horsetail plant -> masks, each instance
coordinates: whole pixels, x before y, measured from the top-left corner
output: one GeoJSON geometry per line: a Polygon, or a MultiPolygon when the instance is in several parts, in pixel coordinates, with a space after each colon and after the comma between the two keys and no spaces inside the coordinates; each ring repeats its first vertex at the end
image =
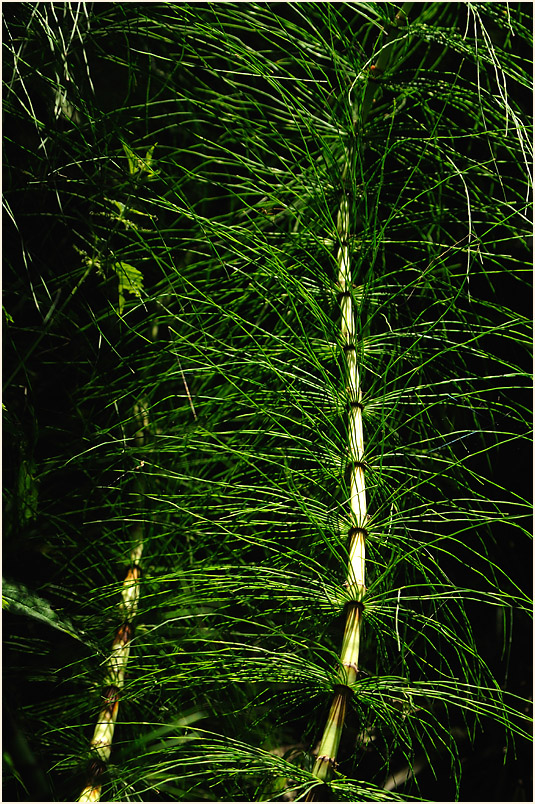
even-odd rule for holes
{"type": "Polygon", "coordinates": [[[4,6],[5,262],[5,446],[13,458],[5,473],[5,680],[9,728],[4,747],[6,799],[199,801],[204,800],[511,800],[526,797],[529,732],[529,548],[525,472],[529,428],[530,109],[531,7],[504,3],[36,3],[4,6]]]}

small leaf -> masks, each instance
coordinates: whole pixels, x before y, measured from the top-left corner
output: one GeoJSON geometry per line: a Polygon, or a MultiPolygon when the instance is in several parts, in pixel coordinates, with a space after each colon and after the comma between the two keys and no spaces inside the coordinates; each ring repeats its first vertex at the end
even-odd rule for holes
{"type": "Polygon", "coordinates": [[[113,268],[117,275],[119,283],[118,286],[119,304],[118,310],[121,315],[124,308],[124,294],[127,292],[140,298],[143,290],[143,275],[138,269],[124,262],[117,262],[113,264],[113,268]]]}
{"type": "Polygon", "coordinates": [[[16,582],[10,582],[2,579],[2,608],[15,614],[24,615],[44,623],[71,636],[77,640],[85,643],[86,639],[79,635],[69,619],[59,616],[52,608],[48,601],[42,597],[32,592],[23,584],[16,582]]]}
{"type": "Polygon", "coordinates": [[[122,145],[128,160],[130,175],[135,175],[139,173],[148,173],[148,179],[153,179],[159,174],[152,167],[154,161],[152,155],[157,143],[156,143],[149,148],[146,153],[145,159],[139,158],[130,147],[123,142],[122,145]]]}

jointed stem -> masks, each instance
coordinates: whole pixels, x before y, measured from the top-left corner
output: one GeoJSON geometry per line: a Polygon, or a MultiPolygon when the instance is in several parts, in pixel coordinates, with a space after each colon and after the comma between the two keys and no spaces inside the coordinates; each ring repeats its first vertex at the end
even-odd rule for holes
{"type": "MultiPolygon", "coordinates": [[[[349,559],[346,582],[352,601],[348,605],[339,672],[339,681],[329,713],[313,771],[314,775],[323,781],[328,781],[336,764],[336,757],[344,723],[347,702],[351,693],[350,686],[357,679],[358,667],[362,605],[361,601],[365,591],[364,581],[365,565],[365,527],[367,516],[367,508],[364,469],[364,445],[363,434],[361,393],[355,339],[355,320],[353,304],[349,246],[349,199],[344,195],[338,212],[337,226],[340,242],[337,255],[338,275],[338,285],[341,295],[341,313],[342,345],[346,356],[347,374],[346,388],[349,405],[348,436],[351,465],[350,488],[350,502],[352,526],[349,533],[349,559]]],[[[313,789],[306,800],[313,800],[314,793],[313,789]]]]}
{"type": "Polygon", "coordinates": [[[116,632],[112,647],[112,652],[107,663],[107,669],[103,685],[102,694],[104,704],[100,711],[90,745],[95,757],[89,762],[88,781],[78,800],[82,802],[100,801],[101,787],[101,777],[111,754],[111,749],[119,703],[120,692],[123,687],[131,640],[134,632],[133,620],[136,612],[139,595],[139,582],[141,575],[139,563],[143,546],[140,541],[130,555],[132,565],[126,575],[123,585],[121,611],[123,615],[123,622],[116,632]]]}
{"type": "MultiPolygon", "coordinates": [[[[343,195],[337,215],[337,231],[340,243],[336,258],[338,273],[337,283],[341,301],[341,338],[346,360],[346,390],[349,409],[348,420],[348,449],[351,463],[350,486],[350,508],[352,525],[349,531],[349,558],[345,585],[349,594],[338,676],[338,681],[312,773],[326,783],[332,776],[345,719],[347,703],[351,694],[351,686],[357,679],[365,581],[365,548],[366,526],[368,517],[364,465],[363,409],[357,350],[350,248],[350,208],[348,195],[343,195]]],[[[372,69],[374,77],[382,74],[389,64],[395,43],[399,37],[398,28],[404,28],[413,3],[405,3],[396,16],[394,26],[387,34],[377,60],[372,69]]],[[[356,130],[363,125],[371,108],[377,85],[373,79],[368,82],[359,115],[354,114],[354,125],[356,130]]],[[[348,158],[343,171],[343,179],[347,180],[350,162],[348,158]]],[[[306,797],[307,801],[315,800],[316,787],[306,797]]]]}
{"type": "MultiPolygon", "coordinates": [[[[123,581],[122,600],[120,606],[121,624],[115,634],[111,654],[108,659],[102,689],[102,697],[104,702],[99,714],[90,745],[93,756],[89,763],[87,784],[77,801],[83,802],[94,802],[100,800],[102,782],[101,780],[111,753],[112,743],[118,711],[120,694],[123,687],[131,643],[134,633],[133,621],[136,615],[140,591],[141,568],[140,564],[143,551],[143,525],[139,524],[134,527],[133,534],[134,545],[130,555],[130,566],[123,581]]],[[[144,428],[148,425],[147,414],[143,404],[135,405],[134,412],[140,426],[135,438],[136,444],[140,446],[145,442],[144,428]]],[[[139,491],[142,492],[142,480],[137,480],[139,491]]]]}

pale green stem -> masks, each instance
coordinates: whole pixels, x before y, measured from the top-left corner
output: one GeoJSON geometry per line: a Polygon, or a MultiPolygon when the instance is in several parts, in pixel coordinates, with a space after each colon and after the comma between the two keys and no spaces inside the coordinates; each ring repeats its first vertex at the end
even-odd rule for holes
{"type": "Polygon", "coordinates": [[[361,623],[361,600],[365,591],[364,581],[365,565],[365,525],[367,517],[367,507],[364,471],[364,446],[362,416],[361,392],[355,340],[355,318],[353,304],[349,242],[350,223],[348,198],[344,195],[338,213],[337,226],[340,242],[337,254],[338,276],[338,285],[341,296],[341,333],[347,363],[346,392],[350,408],[348,420],[348,442],[351,464],[350,487],[350,503],[352,526],[350,530],[349,553],[346,586],[353,601],[348,607],[338,678],[340,686],[335,693],[319,748],[313,774],[323,781],[328,781],[336,764],[336,758],[343,728],[350,685],[357,679],[361,623]]]}
{"type": "MultiPolygon", "coordinates": [[[[349,533],[349,558],[345,585],[349,599],[338,676],[338,681],[312,773],[321,781],[328,782],[336,765],[336,759],[345,719],[346,708],[352,685],[357,680],[363,604],[365,592],[365,545],[367,514],[366,486],[365,482],[362,392],[360,382],[357,351],[350,248],[350,208],[348,195],[344,195],[338,211],[337,228],[340,243],[336,257],[338,273],[337,283],[341,299],[341,329],[342,343],[346,357],[346,390],[349,407],[348,422],[348,450],[351,463],[350,484],[350,516],[352,524],[349,533]]],[[[394,26],[387,34],[372,70],[372,76],[380,76],[389,64],[395,43],[401,38],[398,28],[404,28],[413,3],[405,3],[396,16],[394,26]]],[[[371,108],[378,86],[373,80],[368,82],[359,116],[355,110],[354,124],[356,128],[364,123],[371,108]]],[[[306,800],[315,800],[315,788],[307,795],[306,800]]],[[[347,179],[349,159],[344,167],[343,176],[347,179]]]]}

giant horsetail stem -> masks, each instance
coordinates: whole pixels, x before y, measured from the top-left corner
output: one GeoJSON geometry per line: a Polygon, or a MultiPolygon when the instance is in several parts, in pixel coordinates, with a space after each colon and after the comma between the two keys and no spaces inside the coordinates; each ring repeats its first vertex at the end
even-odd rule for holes
{"type": "MultiPolygon", "coordinates": [[[[352,288],[351,254],[349,246],[351,230],[349,198],[345,193],[339,207],[336,226],[339,242],[336,258],[338,291],[340,295],[341,319],[341,345],[345,355],[346,373],[345,382],[349,409],[348,420],[348,451],[351,463],[350,482],[350,520],[352,524],[348,534],[348,548],[349,556],[345,586],[349,597],[346,609],[346,621],[334,694],[312,773],[322,782],[328,782],[334,771],[352,685],[357,680],[359,665],[359,652],[365,591],[365,548],[366,524],[368,520],[365,476],[362,391],[360,380],[356,339],[357,335],[352,288]]],[[[378,87],[376,80],[389,66],[396,42],[400,39],[400,30],[405,28],[413,3],[405,3],[397,13],[391,29],[386,32],[381,49],[375,62],[372,66],[360,109],[355,109],[352,120],[356,132],[363,125],[371,108],[378,87]]],[[[305,801],[315,801],[319,786],[314,786],[307,794],[305,801]]],[[[343,170],[343,179],[347,178],[350,162],[348,158],[343,170]]]]}

